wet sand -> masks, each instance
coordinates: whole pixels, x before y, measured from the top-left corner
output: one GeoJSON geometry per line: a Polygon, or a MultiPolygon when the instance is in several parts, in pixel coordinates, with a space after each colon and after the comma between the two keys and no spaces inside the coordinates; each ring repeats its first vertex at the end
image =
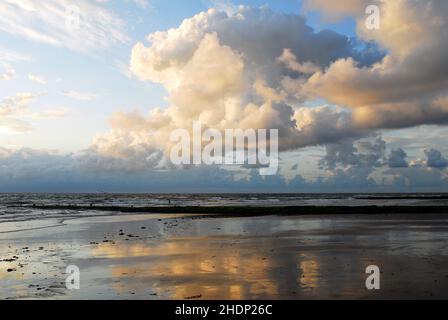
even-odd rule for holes
{"type": "Polygon", "coordinates": [[[0,223],[0,298],[7,299],[289,299],[448,299],[448,216],[443,214],[308,215],[304,216],[215,217],[196,215],[140,214],[73,218],[69,220],[51,219],[0,223]],[[381,270],[381,290],[368,291],[365,287],[365,268],[369,265],[378,265],[381,270]],[[77,265],[81,272],[81,290],[67,290],[65,286],[65,270],[68,265],[77,265]]]}

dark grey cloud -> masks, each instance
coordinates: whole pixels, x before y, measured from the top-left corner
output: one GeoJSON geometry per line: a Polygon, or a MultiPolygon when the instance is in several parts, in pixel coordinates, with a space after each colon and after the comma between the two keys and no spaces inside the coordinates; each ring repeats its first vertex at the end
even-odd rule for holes
{"type": "MultiPolygon", "coordinates": [[[[235,179],[235,172],[212,166],[192,167],[188,169],[157,171],[152,170],[120,172],[113,170],[85,170],[79,157],[72,155],[60,155],[45,151],[26,149],[14,151],[0,148],[0,192],[167,192],[330,192],[368,192],[439,191],[446,190],[448,183],[440,167],[435,169],[424,166],[401,169],[389,168],[384,174],[393,178],[391,183],[386,185],[378,182],[371,177],[376,168],[380,170],[384,155],[384,146],[381,138],[373,138],[363,142],[348,142],[344,148],[334,149],[326,156],[324,173],[315,180],[307,180],[299,175],[288,182],[280,175],[262,177],[256,168],[237,172],[246,174],[245,179],[235,179]]],[[[436,152],[429,152],[434,165],[441,165],[443,157],[436,152]]]]}
{"type": "Polygon", "coordinates": [[[407,161],[406,160],[407,155],[405,151],[400,148],[396,148],[398,149],[392,149],[392,150],[388,158],[388,164],[390,168],[407,168],[409,165],[407,161]]]}
{"type": "Polygon", "coordinates": [[[429,149],[431,150],[426,150],[424,151],[427,158],[426,164],[428,167],[435,168],[444,168],[448,167],[448,160],[443,156],[441,152],[435,149],[429,149]]]}
{"type": "Polygon", "coordinates": [[[375,138],[363,139],[356,141],[352,139],[336,144],[331,144],[326,146],[326,154],[319,163],[321,168],[334,169],[338,167],[364,167],[369,168],[372,170],[377,167],[381,166],[383,161],[386,147],[386,143],[380,136],[375,138]]]}

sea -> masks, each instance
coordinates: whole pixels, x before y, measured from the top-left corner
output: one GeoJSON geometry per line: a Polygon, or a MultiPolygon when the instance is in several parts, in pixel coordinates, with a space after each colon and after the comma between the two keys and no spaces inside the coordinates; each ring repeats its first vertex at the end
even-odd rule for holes
{"type": "Polygon", "coordinates": [[[116,211],[110,212],[95,209],[102,206],[107,207],[152,207],[191,206],[211,207],[218,206],[448,206],[448,193],[388,194],[308,194],[208,194],[124,194],[102,193],[76,194],[47,193],[0,193],[0,223],[54,218],[61,219],[89,216],[117,215],[122,213],[116,211]],[[37,206],[92,206],[92,210],[60,209],[44,209],[34,208],[37,206]]]}

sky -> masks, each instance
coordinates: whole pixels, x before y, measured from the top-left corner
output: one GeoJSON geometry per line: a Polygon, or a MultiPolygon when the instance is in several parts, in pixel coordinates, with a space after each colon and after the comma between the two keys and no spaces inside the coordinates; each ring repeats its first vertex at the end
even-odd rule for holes
{"type": "Polygon", "coordinates": [[[448,118],[448,4],[443,0],[350,0],[339,2],[321,0],[225,1],[197,0],[40,0],[5,0],[0,3],[0,192],[448,192],[448,146],[446,142],[448,118]],[[278,175],[261,177],[258,170],[244,166],[175,166],[166,159],[172,144],[169,140],[170,133],[179,128],[190,128],[195,120],[220,131],[229,128],[279,129],[280,167],[278,175]],[[368,29],[366,7],[374,4],[379,10],[378,28],[368,29]]]}

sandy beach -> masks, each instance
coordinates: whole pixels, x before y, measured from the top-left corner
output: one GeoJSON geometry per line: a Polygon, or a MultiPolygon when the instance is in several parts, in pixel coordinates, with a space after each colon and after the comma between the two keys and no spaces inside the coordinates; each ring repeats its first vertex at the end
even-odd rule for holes
{"type": "Polygon", "coordinates": [[[310,215],[306,216],[216,217],[186,214],[121,214],[121,215],[5,222],[0,224],[0,298],[5,299],[319,299],[448,299],[448,216],[441,214],[310,215]],[[365,288],[365,268],[369,265],[379,265],[381,272],[381,289],[370,291],[365,288]],[[65,283],[67,265],[78,265],[81,275],[80,290],[67,290],[65,283]]]}

